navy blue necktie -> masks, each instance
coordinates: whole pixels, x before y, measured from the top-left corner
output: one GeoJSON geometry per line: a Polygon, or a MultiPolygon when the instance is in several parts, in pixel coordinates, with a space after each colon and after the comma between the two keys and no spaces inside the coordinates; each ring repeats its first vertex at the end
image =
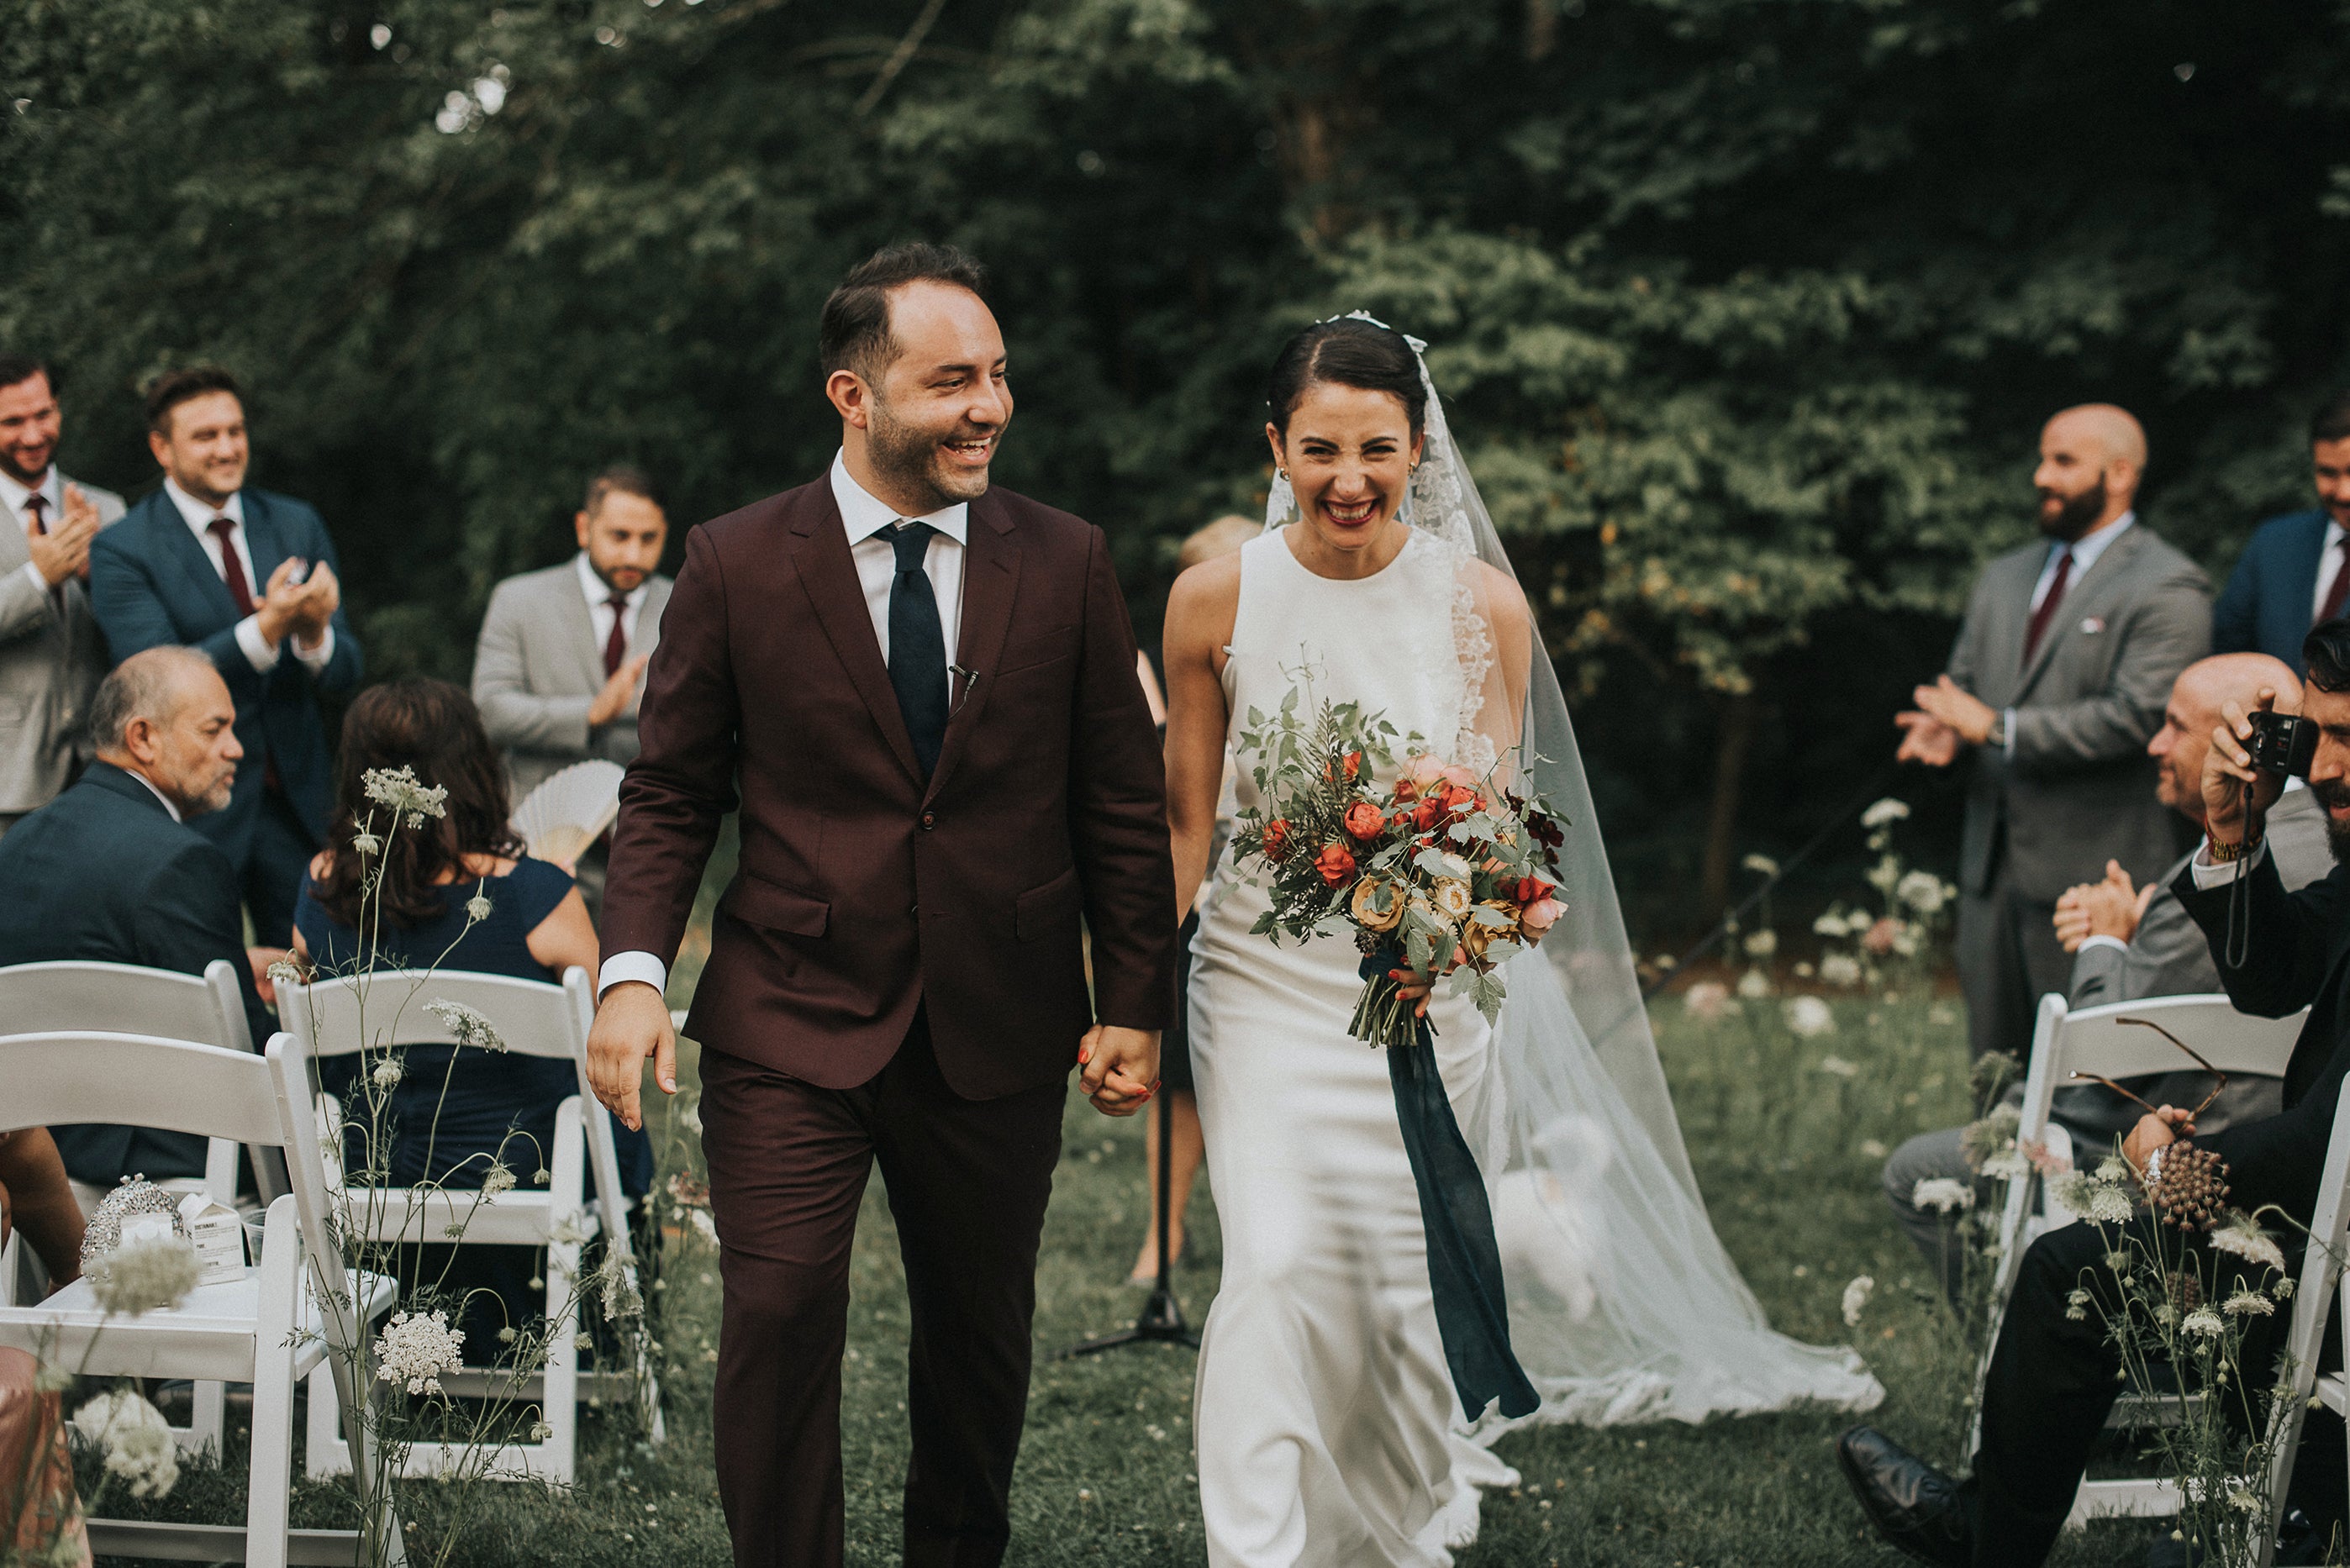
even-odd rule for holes
{"type": "Polygon", "coordinates": [[[920,522],[898,524],[890,536],[897,559],[889,607],[890,679],[924,778],[931,776],[938,759],[949,714],[948,663],[936,594],[923,566],[933,528],[920,522]]]}

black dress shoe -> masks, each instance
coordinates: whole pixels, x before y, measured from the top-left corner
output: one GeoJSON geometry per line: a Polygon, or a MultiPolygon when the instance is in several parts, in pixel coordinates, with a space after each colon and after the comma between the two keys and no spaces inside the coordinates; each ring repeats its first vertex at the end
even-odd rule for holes
{"type": "Polygon", "coordinates": [[[1973,1557],[1970,1509],[1958,1484],[1871,1427],[1858,1427],[1845,1432],[1835,1446],[1840,1468],[1876,1530],[1887,1542],[1915,1560],[1942,1568],[1970,1568],[1973,1557]]]}

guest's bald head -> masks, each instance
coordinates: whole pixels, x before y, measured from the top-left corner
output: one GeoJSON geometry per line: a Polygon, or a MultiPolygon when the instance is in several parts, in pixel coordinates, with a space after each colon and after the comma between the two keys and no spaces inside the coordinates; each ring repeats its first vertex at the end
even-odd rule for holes
{"type": "Polygon", "coordinates": [[[2113,404],[2078,405],[2057,413],[2044,425],[2033,483],[2040,495],[2039,523],[2043,534],[2070,542],[2116,520],[2132,507],[2148,457],[2144,430],[2133,414],[2113,404]]]}
{"type": "Polygon", "coordinates": [[[2165,805],[2199,821],[2202,810],[2200,777],[2212,731],[2221,722],[2222,706],[2231,702],[2250,711],[2262,690],[2274,691],[2276,711],[2298,712],[2302,701],[2302,684],[2290,667],[2271,655],[2247,652],[2212,656],[2190,665],[2176,678],[2166,709],[2164,722],[2147,747],[2158,764],[2158,795],[2165,805]]]}

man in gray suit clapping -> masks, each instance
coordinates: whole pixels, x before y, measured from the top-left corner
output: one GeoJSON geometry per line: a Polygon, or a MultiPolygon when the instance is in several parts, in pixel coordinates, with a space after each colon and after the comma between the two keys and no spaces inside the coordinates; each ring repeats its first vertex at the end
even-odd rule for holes
{"type": "Polygon", "coordinates": [[[2063,410],[2044,426],[2035,477],[2043,542],[2011,551],[1986,566],[1972,594],[1946,674],[1916,691],[1917,710],[1900,713],[1899,759],[1949,767],[1968,753],[1971,772],[1962,841],[1957,956],[1973,1052],[2003,1051],[2021,1059],[2029,1045],[2036,996],[2065,990],[2070,962],[2054,930],[2055,902],[2069,888],[2105,879],[2109,860],[2141,882],[2156,877],[2178,854],[2170,815],[2156,797],[2155,764],[2147,753],[2176,676],[2210,649],[2209,581],[2193,562],[2136,521],[2132,504],[2147,462],[2144,432],[2130,413],[2107,404],[2063,410]]]}
{"type": "MultiPolygon", "coordinates": [[[[626,765],[638,754],[637,711],[641,677],[656,642],[671,581],[657,572],[668,537],[665,514],[646,474],[631,466],[613,466],[594,477],[574,522],[579,554],[563,564],[504,580],[493,594],[478,640],[472,689],[491,741],[504,749],[516,803],[550,774],[578,761],[599,757],[626,765]]],[[[591,846],[573,869],[592,909],[601,902],[603,850],[591,846]]]]}
{"type": "Polygon", "coordinates": [[[0,352],[0,833],[59,794],[91,758],[86,722],[89,701],[109,666],[87,590],[90,543],[100,529],[124,515],[124,501],[116,493],[63,477],[55,462],[63,421],[49,367],[36,358],[0,352]]]}

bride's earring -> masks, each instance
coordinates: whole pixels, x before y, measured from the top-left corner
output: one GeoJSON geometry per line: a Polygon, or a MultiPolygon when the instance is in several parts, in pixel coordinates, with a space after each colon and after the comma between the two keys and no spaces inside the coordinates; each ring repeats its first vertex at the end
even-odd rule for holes
{"type": "Polygon", "coordinates": [[[1285,467],[1276,465],[1276,477],[1286,483],[1288,477],[1285,467]]]}

